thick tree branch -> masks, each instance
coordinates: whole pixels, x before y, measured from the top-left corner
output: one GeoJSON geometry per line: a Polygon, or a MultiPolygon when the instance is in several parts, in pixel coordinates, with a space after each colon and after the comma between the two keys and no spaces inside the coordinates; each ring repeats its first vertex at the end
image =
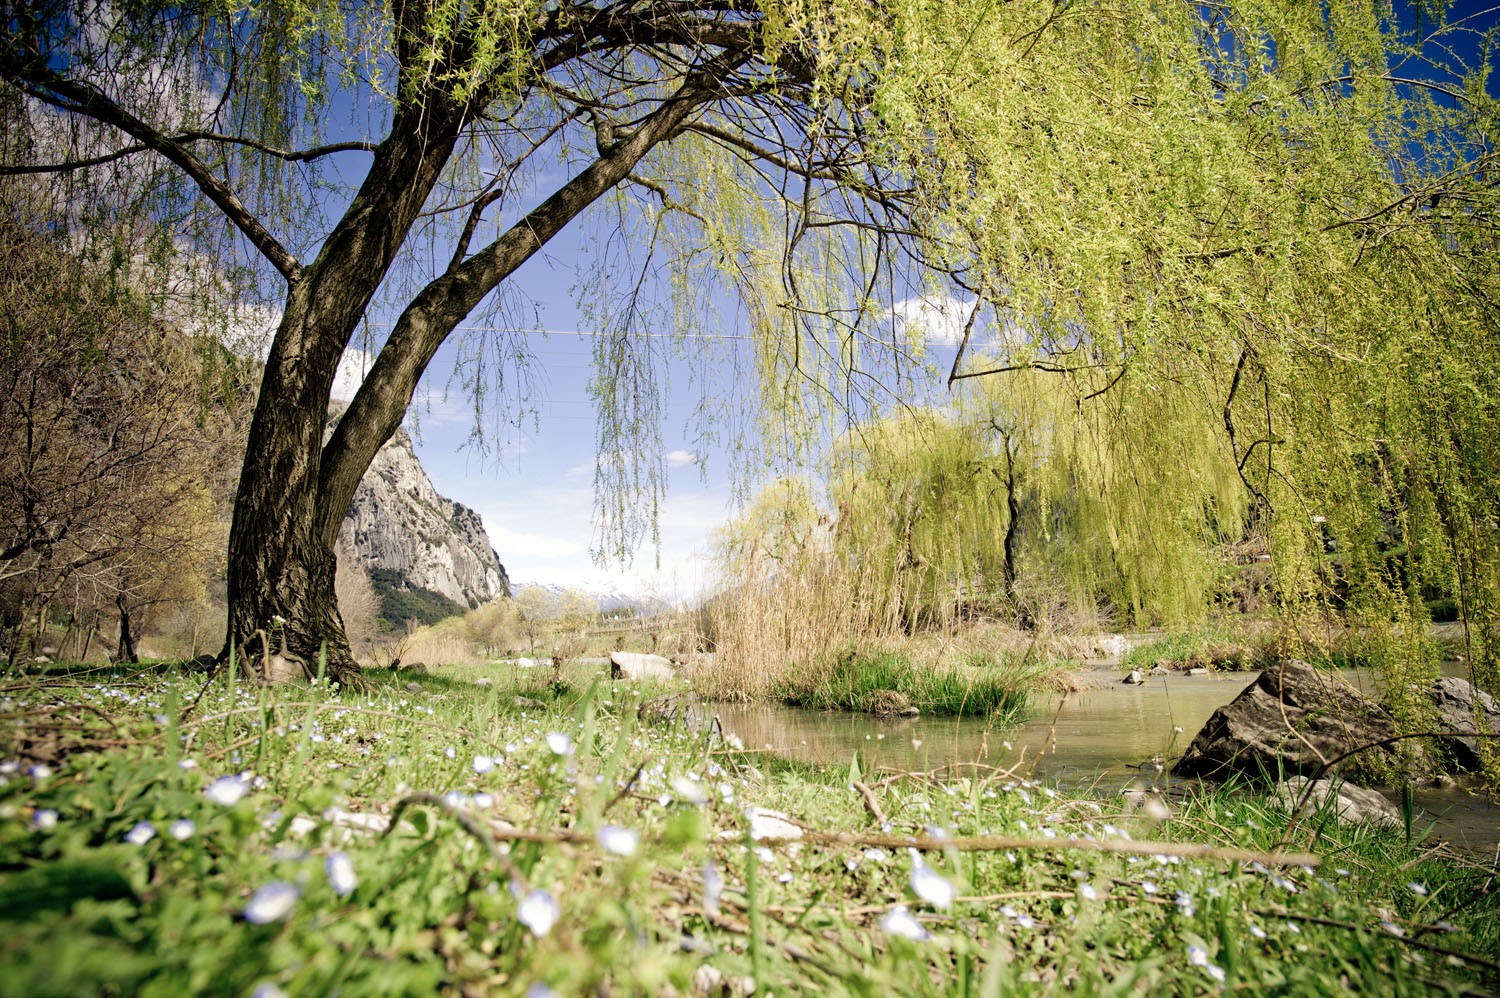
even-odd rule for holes
{"type": "Polygon", "coordinates": [[[713,57],[630,133],[489,245],[429,284],[403,312],[347,411],[324,448],[319,483],[320,504],[316,535],[331,545],[353,492],[377,449],[390,437],[405,413],[421,374],[447,335],[491,291],[605,192],[628,179],[636,164],[655,146],[673,136],[702,103],[717,96],[716,81],[750,56],[739,51],[713,57]]]}
{"type": "Polygon", "coordinates": [[[254,215],[229,186],[183,144],[141,120],[91,84],[65,78],[41,64],[39,58],[22,63],[12,58],[10,50],[0,50],[0,75],[12,80],[25,92],[48,105],[64,111],[82,115],[115,128],[170,161],[186,174],[289,283],[295,283],[303,273],[301,264],[254,215]]]}

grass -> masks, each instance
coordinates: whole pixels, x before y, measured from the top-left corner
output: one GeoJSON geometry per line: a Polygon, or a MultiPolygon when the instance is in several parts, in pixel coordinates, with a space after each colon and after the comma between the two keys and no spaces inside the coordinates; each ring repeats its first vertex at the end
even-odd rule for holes
{"type": "Polygon", "coordinates": [[[444,674],[370,675],[373,692],[356,696],[323,687],[261,689],[161,668],[11,677],[0,690],[0,993],[263,994],[691,994],[752,977],[756,993],[989,995],[1051,992],[1397,994],[1500,987],[1494,870],[1442,859],[1399,834],[1340,826],[1313,814],[1296,823],[1258,798],[1226,793],[1188,797],[1163,818],[1118,799],[1072,798],[989,769],[956,779],[811,768],[730,750],[698,733],[637,722],[634,695],[573,673],[558,684],[527,676],[481,688],[444,674]],[[773,808],[797,822],[801,841],[753,839],[768,818],[754,808],[773,808]],[[1276,865],[1275,848],[1312,849],[1314,865],[1276,865]],[[547,703],[519,708],[517,692],[547,703]]]}
{"type": "Polygon", "coordinates": [[[1275,656],[1270,635],[1261,634],[1221,632],[1213,627],[1186,632],[1164,634],[1131,649],[1124,657],[1124,668],[1148,670],[1158,665],[1176,669],[1207,668],[1223,671],[1248,671],[1260,669],[1275,656]]]}
{"type": "Polygon", "coordinates": [[[970,656],[961,665],[923,665],[902,654],[890,651],[847,652],[827,663],[791,674],[774,692],[788,704],[810,708],[895,713],[907,706],[928,714],[991,717],[1005,724],[1022,720],[1029,705],[1029,674],[1019,668],[986,657],[970,656]]]}

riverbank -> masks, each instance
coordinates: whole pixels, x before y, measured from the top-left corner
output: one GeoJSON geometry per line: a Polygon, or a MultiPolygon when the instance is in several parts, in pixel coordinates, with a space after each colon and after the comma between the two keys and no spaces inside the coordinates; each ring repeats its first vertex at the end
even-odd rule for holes
{"type": "Polygon", "coordinates": [[[802,993],[980,994],[1090,990],[1407,993],[1500,987],[1500,921],[1492,870],[1406,844],[1398,834],[1288,818],[1261,800],[1217,794],[1167,802],[1073,796],[992,767],[940,774],[870,772],[857,763],[814,767],[731,747],[680,726],[639,723],[634,693],[580,682],[485,686],[437,676],[373,674],[374,693],[350,697],[319,688],[248,689],[166,670],[61,674],[8,681],[0,695],[5,783],[0,788],[0,910],[9,923],[0,944],[0,991],[191,993],[737,994],[802,993]]]}

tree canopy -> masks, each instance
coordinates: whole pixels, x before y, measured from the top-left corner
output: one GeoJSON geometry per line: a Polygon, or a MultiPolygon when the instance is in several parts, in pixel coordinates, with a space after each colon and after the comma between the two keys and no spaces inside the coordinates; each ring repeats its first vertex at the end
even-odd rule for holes
{"type": "Polygon", "coordinates": [[[69,227],[133,217],[174,233],[180,248],[221,254],[279,283],[280,315],[242,474],[230,549],[232,638],[279,614],[305,655],[326,644],[337,667],[345,644],[331,596],[336,525],[374,451],[396,428],[435,349],[476,310],[505,309],[506,279],[562,229],[597,209],[622,230],[585,288],[596,328],[601,474],[631,487],[600,515],[627,546],[649,529],[663,477],[649,446],[659,429],[660,359],[645,332],[696,333],[715,320],[749,337],[750,403],[795,459],[842,421],[870,416],[931,380],[933,360],[919,324],[899,321],[897,303],[915,297],[961,305],[965,319],[948,383],[1017,372],[1053,374],[1079,419],[1114,441],[1115,469],[1149,491],[1168,440],[1157,423],[1192,407],[1248,494],[1248,518],[1269,537],[1281,592],[1317,592],[1314,515],[1368,541],[1395,523],[1418,572],[1362,571],[1351,602],[1400,608],[1425,574],[1455,582],[1469,617],[1492,634],[1497,580],[1495,164],[1495,105],[1486,87],[1493,40],[1429,3],[1415,25],[1382,0],[1071,3],[962,0],[538,0],[345,6],[328,0],[113,4],[83,0],[5,2],[0,74],[27,127],[7,137],[5,166],[90,190],[126,178],[130,193],[75,200],[69,227]],[[321,420],[339,357],[378,301],[399,314],[346,417],[325,444],[321,420]],[[673,290],[658,299],[647,276],[669,265],[673,290]]]}

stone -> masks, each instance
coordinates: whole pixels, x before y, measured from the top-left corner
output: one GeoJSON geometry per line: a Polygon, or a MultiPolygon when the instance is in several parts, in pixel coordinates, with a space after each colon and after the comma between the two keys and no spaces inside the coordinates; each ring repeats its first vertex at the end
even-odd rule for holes
{"type": "Polygon", "coordinates": [[[493,680],[487,677],[481,677],[475,681],[475,687],[487,688],[493,686],[493,680]]]}
{"type": "Polygon", "coordinates": [[[1133,669],[1122,679],[1122,683],[1129,685],[1143,685],[1145,681],[1145,677],[1142,671],[1138,669],[1133,669]]]}
{"type": "Polygon", "coordinates": [[[1271,799],[1278,806],[1306,817],[1331,809],[1339,821],[1346,824],[1366,823],[1384,828],[1400,828],[1404,825],[1401,813],[1393,804],[1377,791],[1361,788],[1340,780],[1325,778],[1313,781],[1301,776],[1293,776],[1278,785],[1271,799]]]}
{"type": "Polygon", "coordinates": [[[859,710],[878,716],[907,716],[906,712],[910,710],[919,713],[907,695],[895,690],[881,689],[871,691],[863,696],[858,705],[859,710]]]}
{"type": "MultiPolygon", "coordinates": [[[[405,585],[434,591],[465,607],[474,608],[510,593],[510,583],[477,512],[440,495],[419,463],[406,430],[400,428],[378,452],[361,481],[340,530],[340,542],[352,548],[364,568],[398,573],[405,585]]],[[[327,430],[330,434],[347,407],[336,401],[330,408],[327,430]]]]}
{"type": "Polygon", "coordinates": [[[1470,771],[1479,771],[1481,767],[1478,735],[1481,729],[1476,721],[1476,710],[1483,718],[1484,728],[1487,733],[1500,735],[1500,704],[1490,694],[1476,689],[1472,683],[1459,677],[1444,677],[1435,681],[1429,692],[1438,716],[1439,730],[1455,733],[1436,740],[1457,768],[1470,771]]]}
{"type": "Polygon", "coordinates": [[[670,680],[675,679],[675,672],[669,660],[664,657],[652,654],[615,651],[610,654],[611,674],[612,679],[622,678],[634,681],[645,679],[670,680]]]}
{"type": "MultiPolygon", "coordinates": [[[[1354,749],[1396,735],[1396,725],[1389,712],[1331,674],[1294,658],[1270,665],[1257,680],[1209,718],[1172,770],[1175,776],[1222,780],[1238,775],[1259,781],[1294,775],[1317,776],[1325,763],[1354,749]]],[[[1390,767],[1393,756],[1386,747],[1375,747],[1344,760],[1331,770],[1349,779],[1375,780],[1390,767]]]]}

